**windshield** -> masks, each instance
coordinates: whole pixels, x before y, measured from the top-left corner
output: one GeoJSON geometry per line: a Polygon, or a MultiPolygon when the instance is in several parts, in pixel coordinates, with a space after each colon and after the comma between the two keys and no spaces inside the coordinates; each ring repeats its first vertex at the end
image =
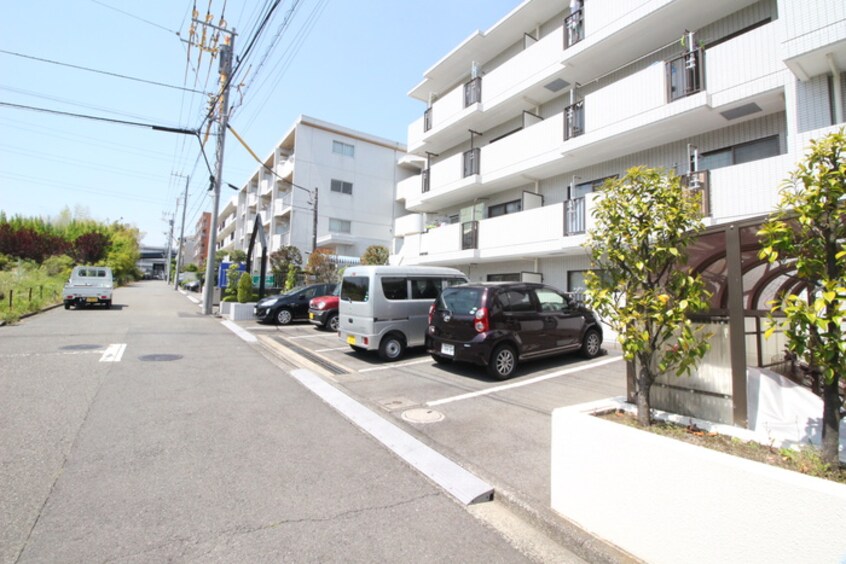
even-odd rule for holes
{"type": "Polygon", "coordinates": [[[440,308],[448,310],[454,314],[459,315],[473,315],[481,305],[484,292],[482,288],[453,287],[443,290],[438,301],[440,308]]]}

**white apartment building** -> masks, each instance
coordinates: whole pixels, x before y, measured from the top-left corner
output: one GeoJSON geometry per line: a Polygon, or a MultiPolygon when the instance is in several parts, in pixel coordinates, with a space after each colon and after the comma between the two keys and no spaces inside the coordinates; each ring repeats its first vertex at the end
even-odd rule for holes
{"type": "Polygon", "coordinates": [[[581,1],[525,0],[487,31],[474,33],[430,68],[408,95],[427,104],[422,116],[408,127],[408,149],[424,163],[419,174],[398,182],[396,196],[407,211],[396,219],[391,263],[457,266],[475,280],[518,279],[543,281],[571,291],[580,291],[589,262],[583,247],[597,188],[605,178],[621,175],[635,164],[670,168],[685,176],[690,188],[705,191],[707,223],[713,225],[769,213],[777,202],[779,185],[801,159],[810,140],[843,126],[846,85],[846,3],[842,0],[592,0],[581,1]]]}
{"type": "Polygon", "coordinates": [[[398,208],[393,198],[395,186],[414,171],[399,163],[405,155],[405,147],[398,143],[305,116],[300,116],[281,140],[235,195],[223,207],[218,218],[217,249],[247,251],[258,215],[267,238],[268,254],[288,244],[297,247],[306,261],[314,246],[314,194],[317,190],[317,216],[316,247],[332,249],[340,262],[356,262],[369,245],[381,245],[390,248],[393,222],[398,208]]]}

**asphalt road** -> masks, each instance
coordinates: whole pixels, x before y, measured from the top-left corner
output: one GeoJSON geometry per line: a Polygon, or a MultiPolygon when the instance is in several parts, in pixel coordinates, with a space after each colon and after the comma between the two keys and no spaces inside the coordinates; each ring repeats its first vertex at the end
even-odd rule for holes
{"type": "Polygon", "coordinates": [[[529,547],[533,532],[497,531],[492,507],[470,511],[338,414],[289,376],[293,367],[240,339],[214,318],[202,316],[194,304],[158,280],[116,290],[113,309],[52,310],[0,329],[0,562],[398,562],[524,562],[530,560],[576,561],[564,549],[529,547]]]}

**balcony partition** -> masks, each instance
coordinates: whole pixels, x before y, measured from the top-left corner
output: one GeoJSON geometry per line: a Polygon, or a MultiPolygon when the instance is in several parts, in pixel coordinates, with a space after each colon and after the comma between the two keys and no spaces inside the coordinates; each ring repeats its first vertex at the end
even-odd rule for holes
{"type": "Polygon", "coordinates": [[[583,39],[585,35],[584,24],[584,8],[580,7],[567,16],[564,21],[564,28],[565,32],[564,37],[564,48],[566,49],[574,45],[583,39]]]}
{"type": "Polygon", "coordinates": [[[666,99],[670,102],[700,92],[704,87],[704,51],[700,49],[695,49],[671,60],[666,63],[668,93],[666,99]]]}
{"type": "Polygon", "coordinates": [[[565,116],[564,141],[580,135],[584,133],[585,129],[585,122],[584,101],[582,100],[565,108],[564,114],[565,116]]]}
{"type": "Polygon", "coordinates": [[[700,204],[700,210],[703,217],[711,216],[710,201],[710,175],[708,170],[702,170],[689,173],[681,178],[681,182],[684,193],[689,197],[697,198],[700,204]]]}
{"type": "Polygon", "coordinates": [[[479,221],[469,221],[461,224],[461,250],[478,249],[478,237],[479,221]]]}
{"type": "Polygon", "coordinates": [[[463,152],[463,177],[465,178],[469,176],[479,174],[480,172],[480,158],[481,152],[480,148],[476,148],[463,152]]]}
{"type": "Polygon", "coordinates": [[[564,236],[568,236],[586,232],[586,203],[585,196],[564,201],[564,221],[563,232],[564,236]]]}
{"type": "Polygon", "coordinates": [[[475,77],[464,85],[464,106],[465,108],[482,101],[482,81],[481,77],[475,77]]]}

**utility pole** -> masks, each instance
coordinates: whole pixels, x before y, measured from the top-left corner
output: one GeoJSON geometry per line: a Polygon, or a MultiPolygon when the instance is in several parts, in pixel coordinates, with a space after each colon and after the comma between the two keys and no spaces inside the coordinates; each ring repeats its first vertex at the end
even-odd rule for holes
{"type": "Polygon", "coordinates": [[[180,177],[184,177],[186,181],[183,202],[183,209],[180,233],[180,239],[179,250],[177,256],[174,286],[174,290],[178,290],[179,284],[179,276],[184,258],[184,235],[186,216],[188,192],[188,189],[190,181],[190,175],[173,174],[175,176],[180,177]]]}
{"type": "MultiPolygon", "coordinates": [[[[167,251],[165,269],[166,284],[170,284],[170,264],[171,258],[172,244],[174,221],[172,217],[168,219],[169,224],[169,228],[167,246],[167,251]]],[[[178,203],[179,203],[177,198],[177,211],[178,209],[178,203]]]]}
{"type": "Polygon", "coordinates": [[[318,217],[318,188],[315,186],[313,194],[313,226],[312,249],[313,254],[316,250],[317,246],[317,239],[318,217]]]}
{"type": "Polygon", "coordinates": [[[215,285],[215,260],[218,211],[223,170],[223,162],[225,142],[225,135],[227,127],[229,110],[229,95],[232,67],[234,39],[236,33],[195,19],[199,23],[204,23],[227,34],[227,36],[219,49],[220,59],[220,82],[222,90],[220,103],[215,174],[213,180],[213,193],[212,216],[209,232],[209,239],[203,300],[203,313],[211,316],[213,308],[213,293],[215,285]]]}

